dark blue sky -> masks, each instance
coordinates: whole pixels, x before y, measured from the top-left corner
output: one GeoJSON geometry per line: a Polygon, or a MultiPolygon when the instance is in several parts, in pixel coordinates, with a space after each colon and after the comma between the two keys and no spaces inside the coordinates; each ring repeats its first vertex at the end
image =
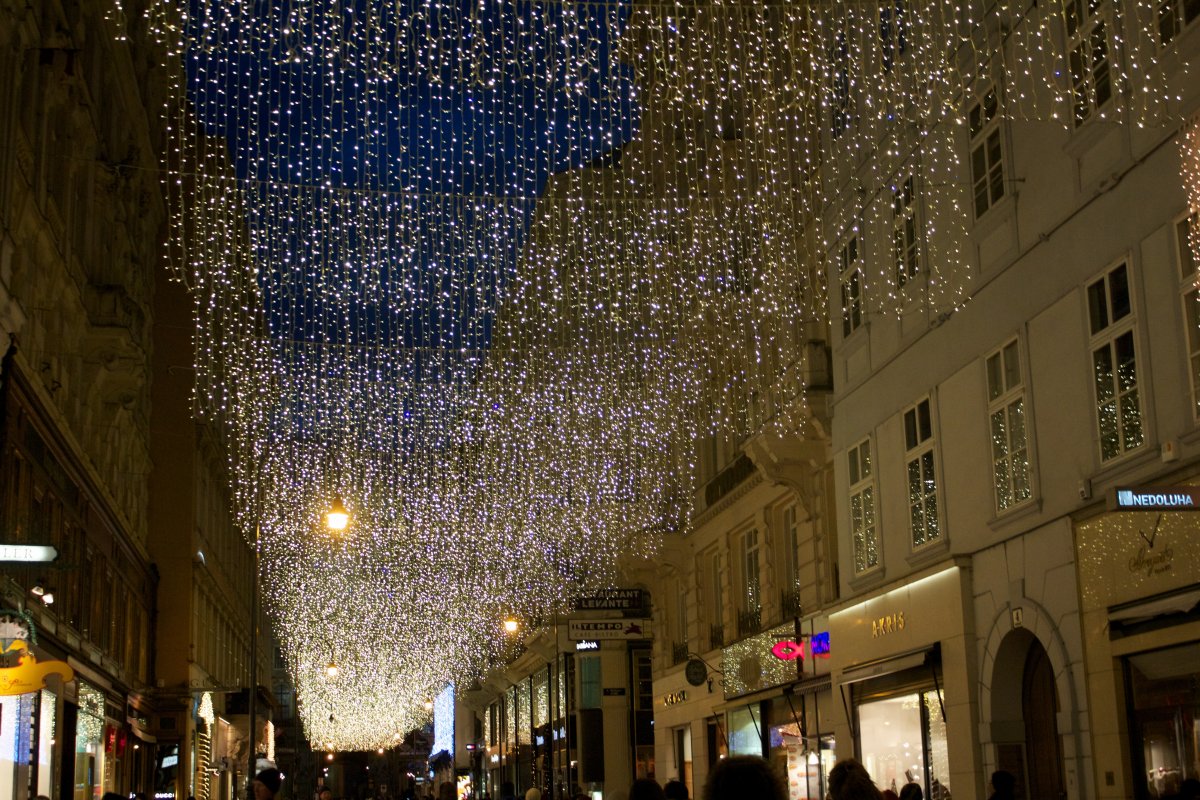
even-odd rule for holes
{"type": "Polygon", "coordinates": [[[628,2],[584,3],[458,0],[259,2],[254,16],[217,22],[200,0],[193,0],[190,38],[203,42],[202,31],[222,31],[208,39],[216,48],[194,47],[189,60],[189,92],[204,126],[229,141],[239,176],[254,181],[250,224],[275,337],[389,347],[478,348],[488,345],[496,296],[513,273],[535,204],[550,174],[587,163],[632,139],[638,126],[638,110],[631,69],[615,63],[614,48],[628,18],[628,2]],[[269,41],[234,52],[231,41],[269,41]]]}

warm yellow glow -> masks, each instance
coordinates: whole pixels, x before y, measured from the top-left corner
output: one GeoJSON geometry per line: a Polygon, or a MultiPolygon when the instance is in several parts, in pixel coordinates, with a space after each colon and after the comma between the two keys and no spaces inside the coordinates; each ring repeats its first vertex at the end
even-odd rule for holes
{"type": "Polygon", "coordinates": [[[329,678],[335,678],[339,673],[339,669],[336,663],[331,661],[326,668],[326,676],[329,678]]]}
{"type": "Polygon", "coordinates": [[[516,633],[519,627],[519,624],[517,620],[512,618],[504,619],[504,628],[505,632],[511,634],[516,633]]]}
{"type": "Polygon", "coordinates": [[[341,531],[347,528],[349,521],[349,515],[340,497],[336,497],[326,515],[326,524],[329,529],[335,531],[341,531]]]}
{"type": "Polygon", "coordinates": [[[432,710],[434,706],[433,700],[426,699],[423,705],[426,711],[432,710]]]}

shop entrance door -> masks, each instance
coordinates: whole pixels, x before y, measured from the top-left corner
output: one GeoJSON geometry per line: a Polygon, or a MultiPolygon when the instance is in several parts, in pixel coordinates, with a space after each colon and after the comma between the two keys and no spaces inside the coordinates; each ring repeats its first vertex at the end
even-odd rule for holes
{"type": "Polygon", "coordinates": [[[1028,768],[1028,797],[1032,800],[1058,800],[1065,797],[1060,740],[1057,728],[1056,716],[1059,709],[1053,673],[1047,654],[1036,637],[1031,643],[1025,664],[1022,688],[1022,701],[1028,768]]]}

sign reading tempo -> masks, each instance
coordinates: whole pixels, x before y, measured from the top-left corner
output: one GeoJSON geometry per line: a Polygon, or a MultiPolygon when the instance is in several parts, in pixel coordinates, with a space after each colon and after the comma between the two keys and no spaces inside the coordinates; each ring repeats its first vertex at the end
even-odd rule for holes
{"type": "Polygon", "coordinates": [[[58,551],[53,546],[48,546],[13,544],[0,544],[0,561],[25,562],[52,562],[58,557],[58,551]]]}
{"type": "Polygon", "coordinates": [[[589,640],[593,641],[623,639],[643,639],[649,637],[649,619],[619,619],[615,620],[570,620],[568,638],[575,641],[589,640]]]}
{"type": "Polygon", "coordinates": [[[1109,511],[1200,511],[1200,486],[1142,486],[1140,487],[1119,487],[1109,492],[1107,506],[1109,511]]]}

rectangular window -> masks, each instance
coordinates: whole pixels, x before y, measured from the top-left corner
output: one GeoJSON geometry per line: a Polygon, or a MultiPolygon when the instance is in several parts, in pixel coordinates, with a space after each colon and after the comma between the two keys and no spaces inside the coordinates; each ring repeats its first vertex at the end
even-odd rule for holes
{"type": "Polygon", "coordinates": [[[1193,214],[1177,220],[1175,230],[1178,263],[1180,267],[1183,316],[1188,355],[1193,417],[1200,421],[1200,290],[1200,279],[1190,237],[1200,224],[1200,214],[1193,214]]]}
{"type": "Polygon", "coordinates": [[[677,598],[677,611],[676,620],[677,626],[676,641],[685,645],[689,642],[688,595],[686,582],[681,581],[679,587],[677,598]]]}
{"type": "Polygon", "coordinates": [[[1140,401],[1128,264],[1121,263],[1087,287],[1091,341],[1093,380],[1102,461],[1109,461],[1144,444],[1143,420],[1140,401]]]}
{"type": "Polygon", "coordinates": [[[881,65],[885,73],[891,71],[897,59],[907,52],[908,24],[905,0],[885,0],[880,5],[880,15],[879,30],[881,54],[881,65]]]}
{"type": "Polygon", "coordinates": [[[918,253],[919,241],[916,197],[913,177],[909,176],[892,187],[893,223],[892,233],[893,253],[897,287],[902,288],[916,276],[919,266],[918,253]]]}
{"type": "Polygon", "coordinates": [[[1165,46],[1175,39],[1182,30],[1200,17],[1200,0],[1159,0],[1157,4],[1157,25],[1160,45],[1165,46]]]}
{"type": "Polygon", "coordinates": [[[841,290],[842,322],[843,338],[848,337],[863,324],[863,312],[862,269],[858,239],[857,235],[852,235],[841,248],[838,255],[841,290]]]}
{"type": "Polygon", "coordinates": [[[1086,121],[1112,98],[1112,81],[1106,20],[1102,12],[1103,0],[1066,0],[1064,7],[1068,54],[1075,123],[1079,125],[1086,121]]]}
{"type": "Polygon", "coordinates": [[[904,423],[908,498],[912,547],[916,549],[940,539],[941,533],[939,514],[934,445],[930,401],[926,398],[904,413],[904,423]]]}
{"type": "Polygon", "coordinates": [[[856,574],[865,573],[879,566],[879,545],[874,494],[875,488],[870,442],[868,437],[849,450],[848,457],[850,496],[849,501],[851,530],[854,552],[854,566],[856,574]]]}
{"type": "Polygon", "coordinates": [[[800,542],[800,517],[801,509],[797,503],[788,503],[780,512],[780,534],[777,538],[779,552],[776,561],[779,566],[777,572],[780,595],[780,609],[782,618],[793,618],[801,615],[800,542]]]}
{"type": "Polygon", "coordinates": [[[698,565],[700,572],[703,612],[706,629],[702,628],[701,634],[704,650],[724,647],[723,609],[724,604],[723,593],[723,575],[720,550],[714,546],[699,556],[698,565]]]}
{"type": "Polygon", "coordinates": [[[1002,198],[1005,191],[1003,156],[997,88],[993,85],[969,108],[968,117],[970,137],[971,171],[975,216],[979,218],[1002,198]]]}
{"type": "Polygon", "coordinates": [[[1032,497],[1025,417],[1025,397],[1020,360],[1019,342],[1014,339],[986,359],[989,425],[993,471],[994,498],[997,512],[1002,512],[1022,503],[1032,497]]]}

